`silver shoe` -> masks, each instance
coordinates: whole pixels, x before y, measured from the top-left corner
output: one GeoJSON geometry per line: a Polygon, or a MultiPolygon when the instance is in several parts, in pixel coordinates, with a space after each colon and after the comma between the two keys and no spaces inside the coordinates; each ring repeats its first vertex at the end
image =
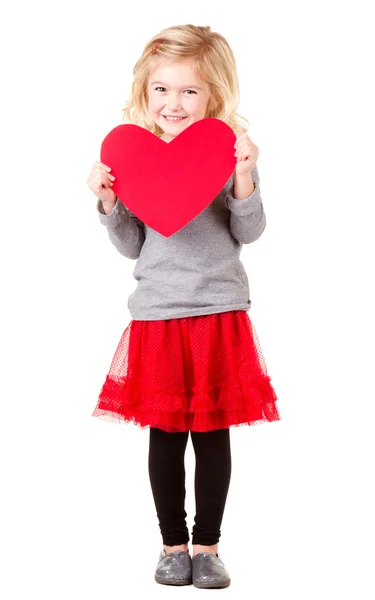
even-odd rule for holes
{"type": "Polygon", "coordinates": [[[171,585],[187,585],[192,584],[192,568],[191,557],[189,552],[179,550],[174,552],[166,553],[164,547],[159,556],[159,559],[155,573],[155,580],[157,583],[171,585]]]}
{"type": "Polygon", "coordinates": [[[194,586],[200,588],[223,588],[229,586],[231,581],[230,577],[219,554],[215,555],[207,552],[202,552],[195,555],[192,559],[192,578],[194,586]]]}

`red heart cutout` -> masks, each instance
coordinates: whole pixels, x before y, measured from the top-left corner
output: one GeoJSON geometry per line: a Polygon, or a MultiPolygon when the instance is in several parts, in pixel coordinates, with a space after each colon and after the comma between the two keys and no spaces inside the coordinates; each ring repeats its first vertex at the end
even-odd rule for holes
{"type": "Polygon", "coordinates": [[[192,220],[214,200],[226,183],[233,172],[236,165],[234,145],[236,137],[232,129],[224,122],[215,118],[206,118],[194,123],[184,130],[169,143],[162,140],[148,130],[133,124],[125,124],[115,127],[104,139],[101,146],[101,162],[111,167],[111,172],[116,179],[112,188],[117,197],[143,222],[166,237],[171,236],[192,220]]]}

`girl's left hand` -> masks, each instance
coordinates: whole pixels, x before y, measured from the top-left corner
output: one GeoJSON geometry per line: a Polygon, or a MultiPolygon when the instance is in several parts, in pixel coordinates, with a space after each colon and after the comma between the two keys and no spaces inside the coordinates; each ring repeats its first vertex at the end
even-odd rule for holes
{"type": "Polygon", "coordinates": [[[259,154],[259,150],[258,146],[254,144],[248,135],[244,128],[236,137],[237,138],[234,147],[236,149],[235,156],[237,159],[237,164],[235,170],[235,174],[240,176],[248,173],[255,165],[258,159],[259,154]]]}

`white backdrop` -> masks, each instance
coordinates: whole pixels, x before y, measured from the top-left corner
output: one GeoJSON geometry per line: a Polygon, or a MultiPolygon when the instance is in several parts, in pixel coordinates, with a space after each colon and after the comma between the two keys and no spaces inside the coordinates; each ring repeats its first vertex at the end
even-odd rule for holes
{"type": "MultiPolygon", "coordinates": [[[[250,119],[249,135],[260,148],[258,167],[267,226],[258,242],[243,247],[241,258],[250,278],[251,313],[279,401],[280,422],[231,430],[233,470],[219,548],[233,581],[225,593],[240,598],[246,591],[252,599],[374,598],[373,427],[374,298],[373,271],[374,141],[373,46],[369,2],[239,1],[233,4],[212,2],[164,3],[76,2],[15,2],[2,9],[1,163],[2,167],[2,262],[1,503],[2,597],[10,600],[28,597],[59,600],[64,598],[117,599],[143,595],[198,594],[193,586],[178,590],[154,583],[153,574],[162,544],[147,473],[148,432],[131,425],[108,424],[91,416],[120,336],[131,319],[126,302],[136,283],[131,274],[136,263],[117,254],[97,216],[95,197],[85,183],[94,160],[98,160],[102,138],[121,121],[121,108],[130,91],[133,67],[150,37],[167,26],[182,23],[209,25],[229,40],[237,60],[241,89],[240,113],[250,119]]],[[[186,452],[188,525],[191,531],[194,514],[193,476],[194,456],[190,440],[186,452]]]]}

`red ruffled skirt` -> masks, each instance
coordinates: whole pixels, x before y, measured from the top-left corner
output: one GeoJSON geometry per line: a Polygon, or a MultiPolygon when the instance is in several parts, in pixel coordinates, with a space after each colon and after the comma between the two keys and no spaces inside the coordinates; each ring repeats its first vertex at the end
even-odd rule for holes
{"type": "Polygon", "coordinates": [[[207,315],[151,321],[131,321],[122,335],[92,416],[100,417],[110,421],[132,422],[142,428],[157,427],[169,432],[192,430],[201,432],[241,425],[249,425],[280,420],[280,415],[276,406],[277,398],[272,386],[258,338],[247,311],[238,310],[207,315]]]}

